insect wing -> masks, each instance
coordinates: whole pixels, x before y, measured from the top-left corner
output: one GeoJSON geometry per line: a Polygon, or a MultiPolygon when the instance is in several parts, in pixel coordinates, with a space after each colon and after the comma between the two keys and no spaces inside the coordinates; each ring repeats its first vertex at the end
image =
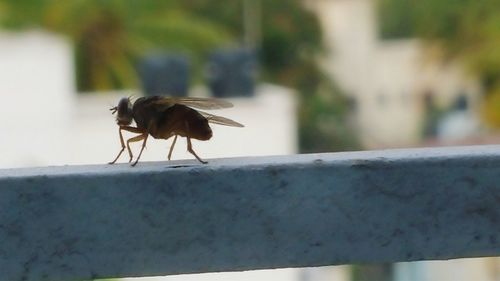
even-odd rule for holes
{"type": "Polygon", "coordinates": [[[200,111],[198,111],[201,115],[205,117],[208,121],[210,123],[221,125],[236,127],[243,127],[245,126],[233,120],[223,117],[204,112],[200,111]]]}
{"type": "Polygon", "coordinates": [[[174,104],[180,104],[194,108],[207,110],[214,109],[230,108],[234,105],[228,101],[210,98],[183,97],[165,97],[155,101],[156,104],[170,106],[174,104]]]}

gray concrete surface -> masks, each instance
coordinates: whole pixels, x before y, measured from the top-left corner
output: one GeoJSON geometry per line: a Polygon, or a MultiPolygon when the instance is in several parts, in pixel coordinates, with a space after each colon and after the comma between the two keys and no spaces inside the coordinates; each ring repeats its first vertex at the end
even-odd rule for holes
{"type": "Polygon", "coordinates": [[[81,280],[102,277],[124,277],[162,275],[186,273],[329,265],[338,264],[405,261],[487,256],[497,256],[500,252],[500,146],[466,147],[400,150],[247,158],[211,159],[206,166],[193,161],[143,162],[133,169],[126,164],[112,165],[74,166],[0,170],[0,280],[81,280]]]}

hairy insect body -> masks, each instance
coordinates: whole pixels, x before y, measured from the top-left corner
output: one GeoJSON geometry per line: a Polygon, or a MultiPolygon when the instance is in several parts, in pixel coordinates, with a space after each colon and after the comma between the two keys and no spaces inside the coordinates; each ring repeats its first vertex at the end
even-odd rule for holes
{"type": "Polygon", "coordinates": [[[116,121],[119,126],[119,135],[122,148],[114,160],[110,164],[115,163],[126,147],[129,153],[131,162],[133,156],[130,147],[130,142],[143,141],[142,147],[136,160],[132,165],[136,165],[144,149],[149,135],[156,139],[167,139],[174,137],[168,156],[169,161],[171,156],[174,145],[178,136],[186,137],[187,141],[187,150],[193,155],[202,163],[208,163],[200,158],[194,151],[191,143],[191,139],[196,139],[204,141],[211,139],[213,133],[208,123],[234,127],[243,127],[243,125],[230,119],[193,109],[192,107],[203,109],[218,109],[232,107],[231,103],[225,101],[207,98],[171,98],[156,96],[151,97],[142,97],[138,99],[132,104],[129,98],[122,98],[119,102],[117,106],[110,109],[113,114],[117,113],[116,121]],[[125,141],[123,139],[122,130],[140,134],[125,141]],[[137,127],[130,126],[134,120],[137,127]]]}

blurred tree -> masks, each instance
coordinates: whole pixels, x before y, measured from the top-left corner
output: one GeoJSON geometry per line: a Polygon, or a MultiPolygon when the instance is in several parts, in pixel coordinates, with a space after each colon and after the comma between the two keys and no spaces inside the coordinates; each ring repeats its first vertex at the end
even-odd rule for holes
{"type": "Polygon", "coordinates": [[[500,116],[497,112],[500,104],[500,47],[500,5],[498,0],[438,0],[380,0],[379,5],[380,9],[381,35],[387,38],[419,36],[441,47],[446,58],[454,57],[462,60],[469,66],[471,71],[479,76],[486,93],[484,108],[484,114],[486,121],[495,126],[500,128],[500,116]]]}
{"type": "MultiPolygon", "coordinates": [[[[302,0],[281,0],[279,1],[261,1],[260,10],[260,18],[262,27],[260,40],[261,44],[258,48],[264,79],[281,84],[291,86],[295,88],[311,90],[317,87],[321,72],[316,64],[317,57],[322,51],[321,29],[315,15],[304,8],[302,0]],[[309,74],[312,69],[313,73],[309,74]]],[[[182,2],[185,8],[192,11],[197,16],[229,28],[236,42],[243,44],[244,29],[242,20],[243,6],[241,1],[225,1],[191,0],[182,2]]]]}
{"type": "MultiPolygon", "coordinates": [[[[278,1],[260,1],[259,23],[261,37],[257,44],[262,77],[265,80],[297,89],[299,102],[299,146],[301,152],[315,152],[357,149],[359,145],[348,122],[348,101],[335,86],[333,82],[323,72],[320,68],[318,62],[323,51],[322,32],[319,22],[315,14],[304,7],[304,0],[280,0],[278,1]]],[[[230,27],[235,39],[240,42],[244,42],[244,26],[242,21],[243,7],[242,2],[236,1],[189,0],[183,2],[186,8],[192,9],[197,12],[197,16],[216,21],[220,25],[230,27]]]]}
{"type": "Polygon", "coordinates": [[[223,26],[218,26],[214,22],[204,20],[187,11],[181,9],[178,1],[164,1],[144,0],[140,1],[100,0],[83,0],[65,1],[43,0],[21,0],[5,2],[1,7],[4,17],[0,19],[3,26],[11,29],[42,28],[69,36],[75,43],[78,89],[84,91],[136,87],[138,82],[134,64],[138,57],[153,49],[166,49],[183,52],[189,51],[189,55],[196,61],[201,61],[201,57],[214,47],[227,42],[231,39],[223,26]]]}
{"type": "MultiPolygon", "coordinates": [[[[5,2],[0,7],[0,24],[11,29],[40,27],[69,36],[75,43],[78,89],[82,91],[137,87],[136,59],[149,50],[166,49],[187,53],[192,62],[196,78],[201,76],[202,64],[208,53],[216,47],[232,44],[240,46],[245,42],[244,5],[244,1],[217,1],[201,0],[167,1],[146,0],[136,1],[108,0],[76,0],[68,1],[46,0],[18,0],[5,2]]],[[[304,7],[303,0],[250,1],[258,18],[253,19],[261,34],[256,45],[263,79],[296,89],[299,94],[299,136],[301,151],[330,151],[356,148],[357,145],[344,121],[346,101],[322,72],[317,63],[322,52],[322,36],[319,23],[315,15],[304,7]]]]}
{"type": "Polygon", "coordinates": [[[354,127],[351,118],[350,110],[352,109],[351,102],[342,95],[341,92],[332,81],[326,77],[319,82],[320,87],[315,94],[304,97],[299,105],[299,114],[300,136],[301,152],[308,153],[312,153],[333,151],[356,150],[362,147],[353,130],[354,127]]]}

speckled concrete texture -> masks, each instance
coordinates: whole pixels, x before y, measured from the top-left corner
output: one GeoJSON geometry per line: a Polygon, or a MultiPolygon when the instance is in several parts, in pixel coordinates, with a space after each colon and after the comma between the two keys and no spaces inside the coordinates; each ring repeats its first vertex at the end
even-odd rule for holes
{"type": "Polygon", "coordinates": [[[213,159],[206,166],[190,161],[142,163],[133,168],[125,164],[0,170],[0,280],[78,280],[106,277],[145,276],[183,273],[326,265],[353,263],[404,261],[499,255],[500,251],[500,145],[450,148],[398,150],[249,158],[213,159]]]}

